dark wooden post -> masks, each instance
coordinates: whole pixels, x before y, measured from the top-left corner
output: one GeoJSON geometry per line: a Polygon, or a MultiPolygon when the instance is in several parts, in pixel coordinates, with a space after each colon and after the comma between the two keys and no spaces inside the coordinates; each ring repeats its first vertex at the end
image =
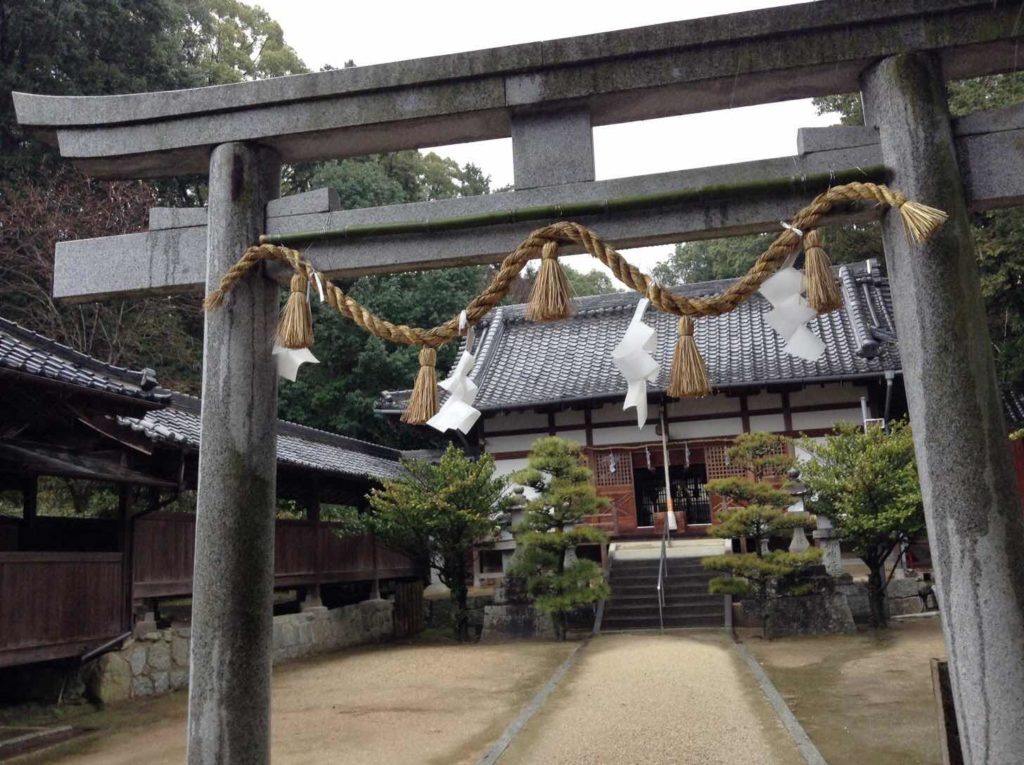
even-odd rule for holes
{"type": "Polygon", "coordinates": [[[318,489],[314,482],[303,501],[305,506],[307,518],[314,532],[314,583],[306,588],[305,595],[301,607],[303,611],[315,608],[322,608],[321,586],[323,574],[323,534],[327,533],[321,522],[321,510],[318,489]]]}
{"type": "Polygon", "coordinates": [[[1024,748],[1024,726],[1020,722],[1024,687],[1024,532],[981,292],[974,244],[939,65],[929,54],[908,54],[885,59],[864,73],[862,84],[867,124],[879,131],[883,161],[893,171],[893,185],[910,198],[947,211],[949,221],[923,246],[909,241],[895,212],[886,215],[882,225],[888,272],[895,300],[895,315],[932,558],[934,564],[964,760],[970,764],[1019,762],[1024,748]]]}
{"type": "MultiPolygon", "coordinates": [[[[271,353],[278,310],[279,288],[256,272],[238,282],[223,308],[206,314],[194,577],[188,737],[188,760],[191,765],[260,764],[270,760],[270,700],[276,477],[277,376],[271,353]]],[[[263,231],[266,203],[279,194],[280,164],[278,154],[264,147],[239,143],[217,145],[211,155],[209,175],[207,291],[214,289],[224,273],[263,231]]]]}
{"type": "Polygon", "coordinates": [[[38,490],[38,476],[33,475],[23,480],[21,489],[22,497],[22,509],[23,513],[22,520],[26,527],[31,527],[34,523],[37,516],[38,490]]]}
{"type": "Polygon", "coordinates": [[[122,575],[123,601],[122,626],[126,631],[132,628],[133,599],[132,584],[132,543],[133,537],[132,533],[133,523],[131,515],[132,507],[132,487],[128,484],[120,484],[119,491],[118,516],[119,520],[119,546],[122,557],[122,575]]]}

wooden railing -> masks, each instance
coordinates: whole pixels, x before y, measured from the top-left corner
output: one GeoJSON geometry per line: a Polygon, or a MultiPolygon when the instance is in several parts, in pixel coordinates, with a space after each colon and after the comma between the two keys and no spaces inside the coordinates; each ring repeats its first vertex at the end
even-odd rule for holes
{"type": "Polygon", "coordinates": [[[127,617],[121,553],[43,552],[0,552],[0,667],[76,655],[124,631],[127,617]]]}
{"type": "MultiPolygon", "coordinates": [[[[408,556],[389,549],[373,535],[340,536],[338,524],[297,520],[279,520],[276,527],[275,542],[275,587],[279,588],[373,579],[414,577],[420,574],[418,566],[408,556]]],[[[194,553],[195,517],[185,513],[153,513],[134,519],[132,561],[133,575],[132,598],[186,597],[191,594],[194,553]]]]}

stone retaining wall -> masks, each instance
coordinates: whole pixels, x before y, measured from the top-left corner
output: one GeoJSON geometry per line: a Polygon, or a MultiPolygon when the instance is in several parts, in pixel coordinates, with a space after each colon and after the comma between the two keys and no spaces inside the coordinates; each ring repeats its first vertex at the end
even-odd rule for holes
{"type": "MultiPolygon", "coordinates": [[[[136,639],[131,639],[119,650],[101,656],[84,670],[87,693],[97,701],[108,703],[164,693],[187,687],[189,668],[190,628],[177,626],[150,632],[136,639]]],[[[392,637],[394,604],[386,600],[372,600],[335,609],[318,608],[295,614],[274,617],[273,636],[273,663],[337,650],[351,646],[385,641],[392,637]]]]}

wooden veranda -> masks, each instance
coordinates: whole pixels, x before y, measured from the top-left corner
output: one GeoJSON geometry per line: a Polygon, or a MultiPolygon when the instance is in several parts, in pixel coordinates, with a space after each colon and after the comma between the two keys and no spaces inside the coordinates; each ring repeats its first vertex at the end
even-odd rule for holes
{"type": "MultiPolygon", "coordinates": [[[[160,389],[151,372],[119,369],[90,358],[0,318],[0,489],[9,509],[15,497],[21,516],[0,515],[0,667],[82,656],[131,632],[137,616],[153,611],[154,601],[192,598],[196,517],[192,512],[167,512],[168,502],[196,488],[199,400],[160,389]],[[117,501],[116,517],[57,517],[38,514],[40,478],[60,478],[102,487],[117,501]]],[[[420,565],[367,534],[345,535],[341,524],[320,520],[321,502],[362,506],[373,482],[399,469],[398,451],[280,422],[278,494],[304,509],[306,518],[275,521],[273,587],[318,602],[321,587],[345,583],[413,579],[423,574],[420,565]]]]}

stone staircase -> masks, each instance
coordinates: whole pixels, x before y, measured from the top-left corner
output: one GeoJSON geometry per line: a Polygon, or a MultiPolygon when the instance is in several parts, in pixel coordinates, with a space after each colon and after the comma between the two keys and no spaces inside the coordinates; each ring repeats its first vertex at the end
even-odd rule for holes
{"type": "MultiPolygon", "coordinates": [[[[659,557],[621,554],[612,558],[609,577],[612,594],[606,602],[601,627],[601,631],[660,629],[657,588],[659,557]]],[[[726,624],[725,597],[708,593],[708,581],[716,575],[704,569],[700,564],[701,557],[690,557],[677,548],[667,561],[666,594],[664,612],[664,628],[724,628],[726,624]]],[[[702,550],[702,554],[714,554],[702,550]]]]}

